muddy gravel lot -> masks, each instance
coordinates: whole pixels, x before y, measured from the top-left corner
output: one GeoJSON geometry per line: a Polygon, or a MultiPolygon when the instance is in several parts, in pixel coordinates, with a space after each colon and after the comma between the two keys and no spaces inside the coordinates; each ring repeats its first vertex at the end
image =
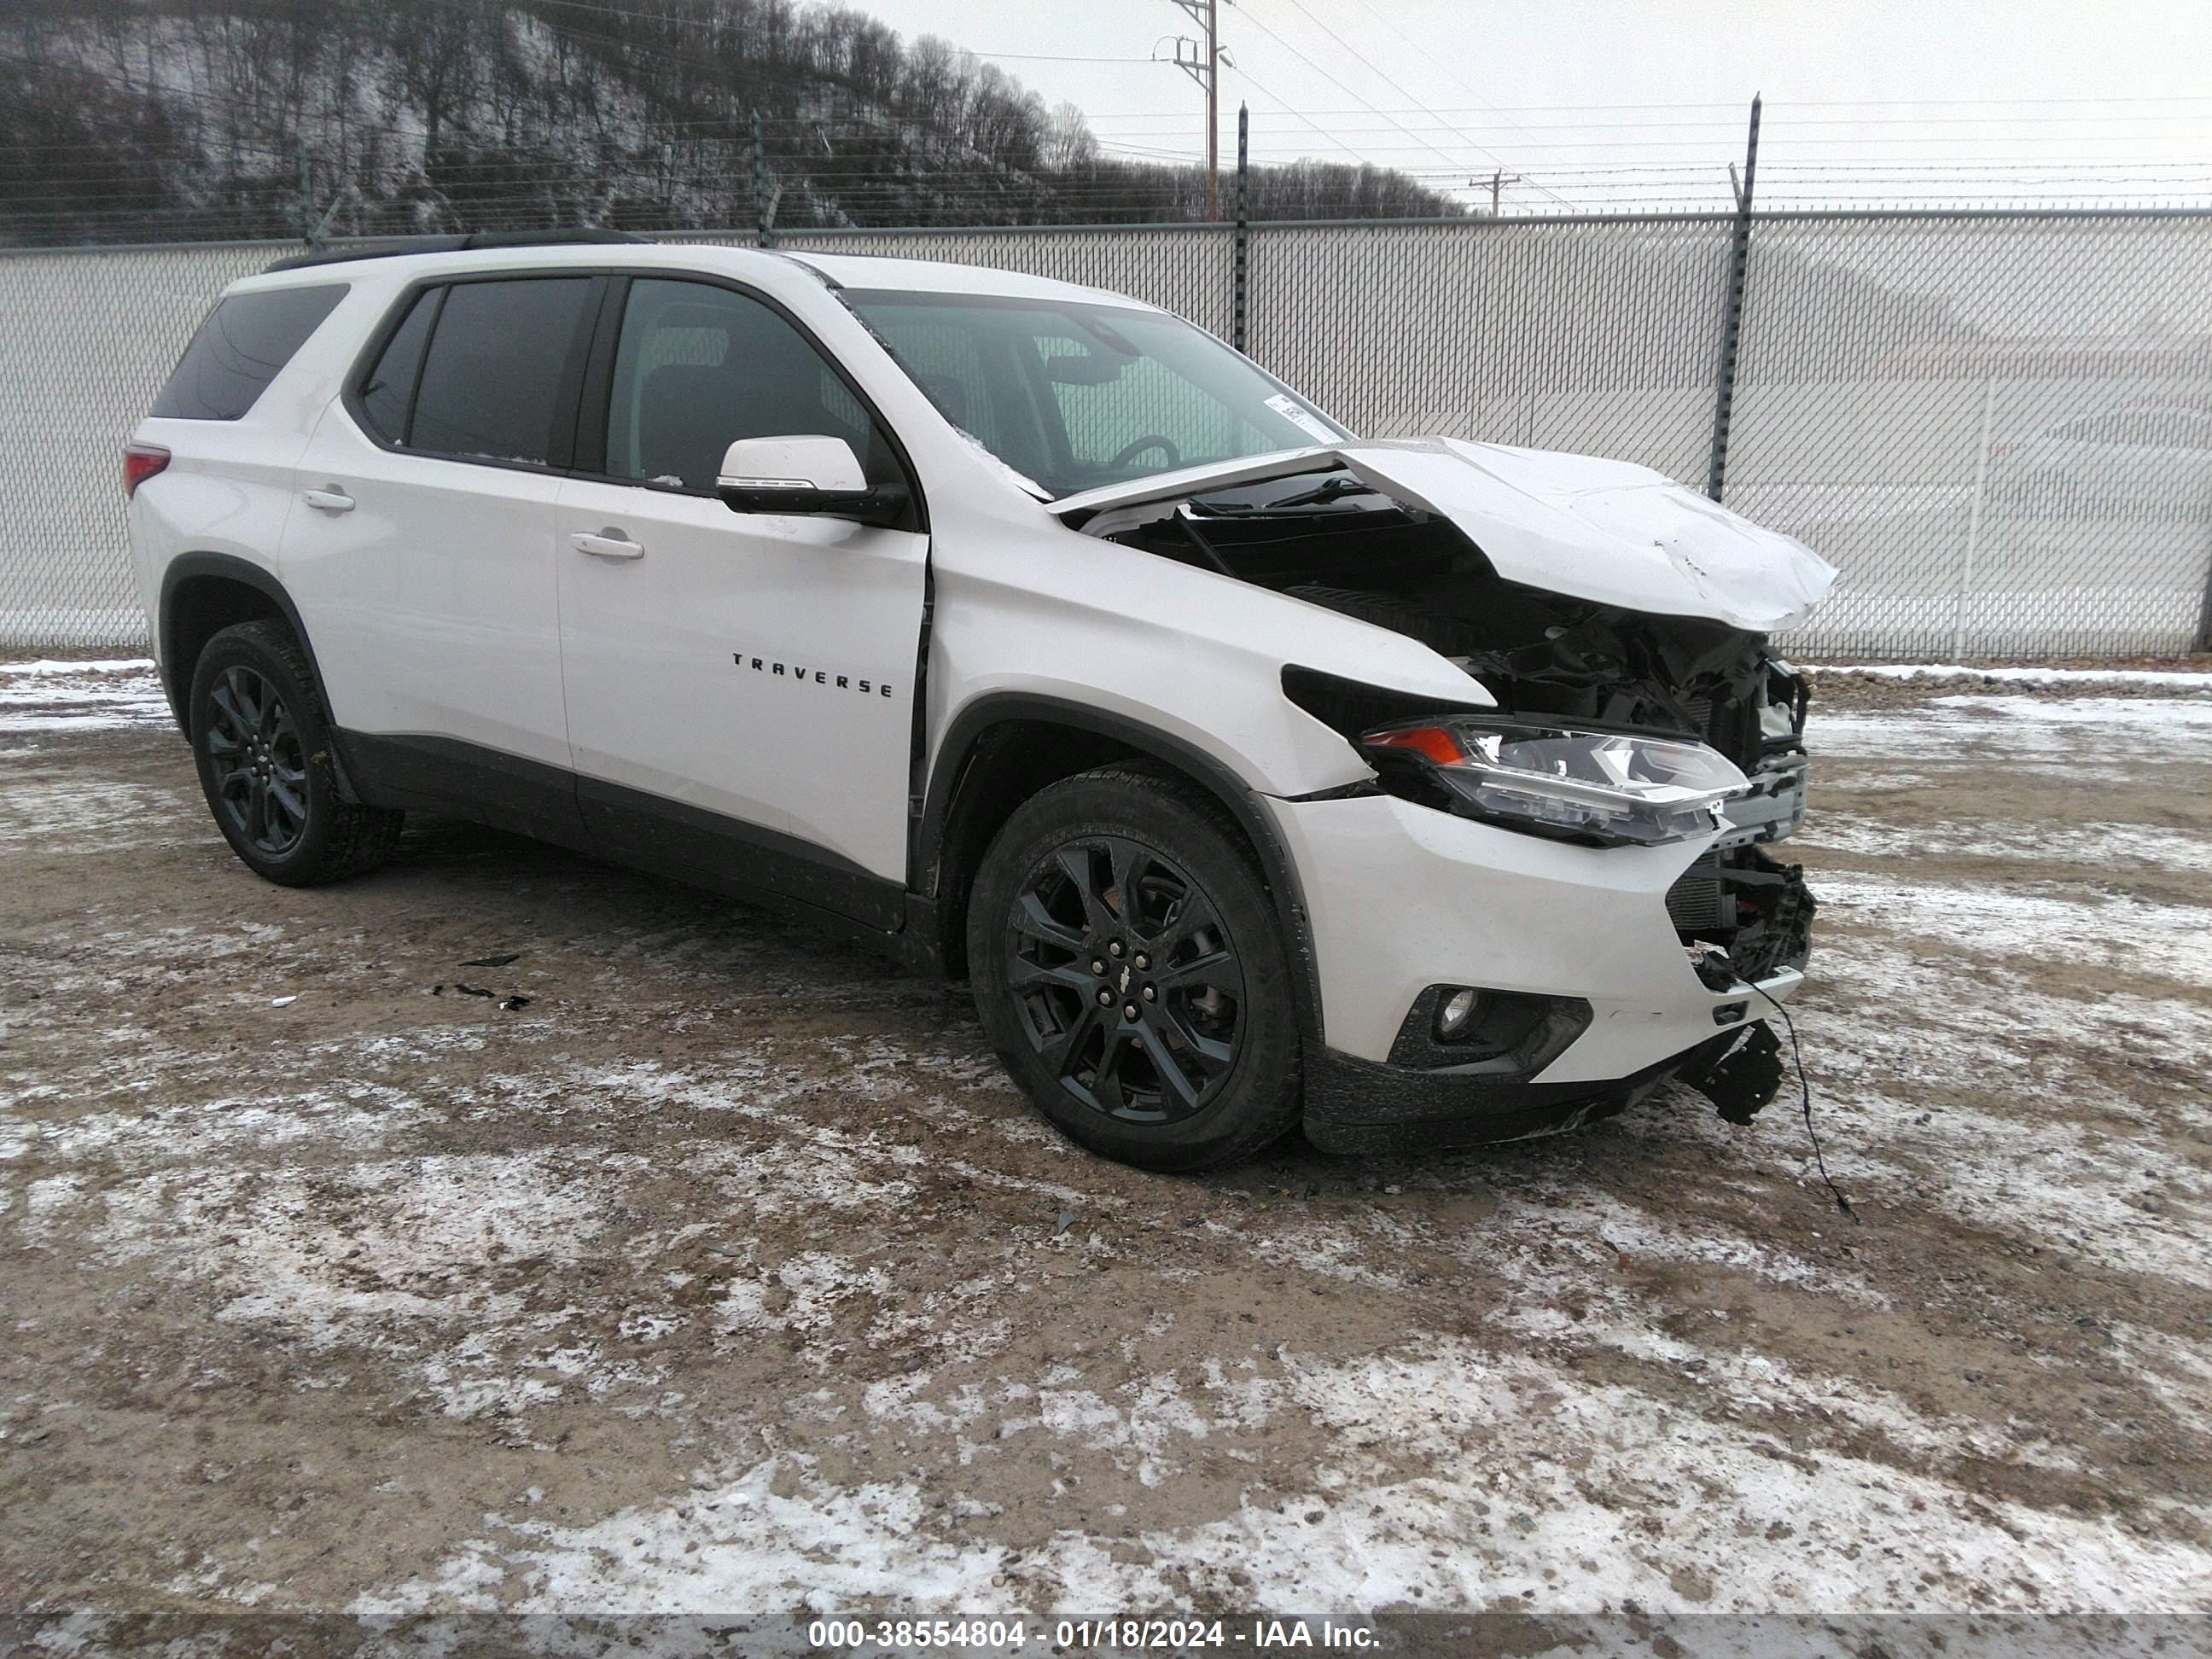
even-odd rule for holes
{"type": "Polygon", "coordinates": [[[1141,1175],[1073,1150],[1024,1109],[960,995],[741,907],[460,823],[422,820],[380,873],[310,893],[260,884],[227,853],[143,665],[15,663],[0,684],[0,1610],[1120,1610],[1264,1605],[1316,1610],[2206,1610],[2212,1593],[2212,681],[1820,678],[1816,811],[1800,843],[1824,910],[1813,976],[1796,1009],[1823,1145],[1859,1224],[1820,1186],[1794,1098],[1735,1129],[1685,1092],[1571,1136],[1425,1159],[1334,1160],[1291,1144],[1244,1168],[1196,1180],[1141,1175]]]}

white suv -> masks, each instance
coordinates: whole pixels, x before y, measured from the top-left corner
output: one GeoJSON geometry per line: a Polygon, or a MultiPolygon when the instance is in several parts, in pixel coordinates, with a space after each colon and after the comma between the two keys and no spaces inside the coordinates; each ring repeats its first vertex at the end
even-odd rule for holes
{"type": "Polygon", "coordinates": [[[261,876],[303,886],[356,873],[389,854],[408,808],[453,812],[795,911],[972,986],[985,1030],[1042,1115],[1086,1146],[1153,1169],[1191,1169],[1251,1153],[1297,1124],[1323,1148],[1431,1147],[1512,1138],[1602,1115],[1681,1075],[1740,1118],[1774,1092],[1780,1067],[1763,1014],[1799,984],[1813,905],[1796,872],[1761,852],[1802,814],[1804,684],[1765,644],[1821,599],[1834,573],[1813,554],[1634,465],[1451,440],[1360,441],[1210,334],[1125,296],[992,270],[579,235],[468,239],[288,261],[227,291],[131,441],[125,466],[137,571],[165,683],[222,833],[261,876]]]}

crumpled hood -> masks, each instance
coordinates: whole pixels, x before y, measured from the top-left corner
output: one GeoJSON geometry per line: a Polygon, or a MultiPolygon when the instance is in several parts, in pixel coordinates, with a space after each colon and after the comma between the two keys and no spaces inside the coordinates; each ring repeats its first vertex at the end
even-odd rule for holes
{"type": "Polygon", "coordinates": [[[1443,438],[1363,441],[1250,458],[1214,467],[1192,468],[1064,497],[1049,505],[1060,516],[1180,499],[1216,489],[1344,468],[1392,498],[1449,520],[1479,547],[1502,580],[1635,611],[1711,618],[1742,629],[1765,634],[1802,622],[1828,592],[1838,573],[1823,559],[1793,538],[1761,528],[1647,467],[1581,455],[1443,438]]]}

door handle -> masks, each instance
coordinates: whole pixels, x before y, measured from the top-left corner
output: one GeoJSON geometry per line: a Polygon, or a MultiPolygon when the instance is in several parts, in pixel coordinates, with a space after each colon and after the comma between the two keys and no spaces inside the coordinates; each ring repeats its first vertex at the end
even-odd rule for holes
{"type": "Polygon", "coordinates": [[[302,500],[312,507],[332,514],[340,514],[352,510],[356,504],[354,499],[336,484],[322,489],[311,489],[303,492],[302,500]]]}
{"type": "Polygon", "coordinates": [[[618,528],[609,526],[598,532],[576,532],[571,536],[572,545],[580,552],[602,558],[619,560],[635,560],[643,557],[646,550],[642,544],[630,539],[618,528]]]}

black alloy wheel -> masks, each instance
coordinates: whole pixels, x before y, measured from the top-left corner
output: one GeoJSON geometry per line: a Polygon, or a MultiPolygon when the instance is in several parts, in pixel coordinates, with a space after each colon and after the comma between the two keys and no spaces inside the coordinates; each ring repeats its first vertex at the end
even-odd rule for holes
{"type": "Polygon", "coordinates": [[[295,720],[282,696],[265,677],[247,665],[234,665],[222,670],[208,698],[205,740],[218,807],[231,830],[267,857],[279,860],[295,851],[307,830],[309,806],[306,757],[295,720]]]}
{"type": "Polygon", "coordinates": [[[1233,939],[1205,892],[1178,863],[1127,837],[1105,836],[1077,840],[1055,848],[1030,870],[1001,931],[1006,973],[1027,1040],[1041,1062],[1077,1102],[1112,1119],[1155,1125],[1191,1117],[1217,1093],[1237,1058],[1246,983],[1233,939]]]}
{"type": "Polygon", "coordinates": [[[331,734],[311,662],[299,640],[282,621],[259,619],[222,629],[209,640],[193,665],[187,707],[196,767],[215,823],[241,861],[266,879],[289,886],[312,886],[359,873],[380,863],[397,845],[404,814],[353,799],[341,784],[331,734]]]}
{"type": "Polygon", "coordinates": [[[1049,783],[1013,810],[981,859],[965,905],[965,951],[978,1014],[994,1048],[1038,1113],[1081,1146],[1141,1168],[1181,1173],[1231,1162],[1253,1154],[1293,1127],[1302,1109],[1302,1026],[1284,926],[1249,841],[1228,811],[1186,778],[1134,760],[1049,783]]]}

